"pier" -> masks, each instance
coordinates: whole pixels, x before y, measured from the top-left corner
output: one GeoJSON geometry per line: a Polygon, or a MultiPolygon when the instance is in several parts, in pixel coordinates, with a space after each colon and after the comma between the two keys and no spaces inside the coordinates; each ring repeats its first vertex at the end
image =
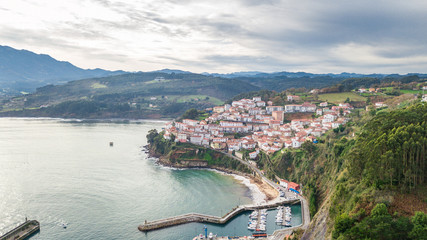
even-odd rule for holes
{"type": "Polygon", "coordinates": [[[34,220],[29,220],[13,229],[4,235],[0,237],[0,240],[22,240],[26,239],[32,235],[40,230],[40,224],[38,221],[34,220]]]}
{"type": "Polygon", "coordinates": [[[263,204],[253,205],[255,204],[243,205],[238,207],[234,209],[222,217],[215,216],[196,213],[191,213],[157,220],[143,223],[144,224],[139,225],[138,229],[145,232],[158,229],[177,225],[194,222],[204,223],[225,224],[234,217],[239,214],[243,212],[253,210],[270,208],[274,208],[281,205],[288,204],[295,204],[301,201],[298,199],[283,200],[271,202],[263,204]]]}

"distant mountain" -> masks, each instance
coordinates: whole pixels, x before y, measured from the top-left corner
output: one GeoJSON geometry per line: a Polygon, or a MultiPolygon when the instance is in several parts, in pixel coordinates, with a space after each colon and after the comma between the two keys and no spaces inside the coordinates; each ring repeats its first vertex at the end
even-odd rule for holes
{"type": "Polygon", "coordinates": [[[0,89],[8,89],[13,92],[26,91],[33,91],[38,87],[44,86],[50,84],[60,84],[72,80],[122,74],[126,72],[122,71],[109,71],[97,68],[98,69],[82,69],[75,66],[68,62],[56,60],[48,55],[42,54],[37,54],[33,52],[25,50],[19,50],[6,46],[0,46],[0,89]]]}
{"type": "Polygon", "coordinates": [[[237,72],[224,74],[214,73],[208,73],[206,72],[201,74],[206,75],[207,75],[219,77],[228,78],[245,77],[252,77],[256,76],[260,74],[267,74],[262,72],[256,71],[247,71],[243,72],[237,72]]]}
{"type": "Polygon", "coordinates": [[[190,74],[193,72],[179,70],[175,69],[164,69],[160,70],[153,71],[153,72],[164,73],[171,74],[173,73],[176,74],[190,74]]]}

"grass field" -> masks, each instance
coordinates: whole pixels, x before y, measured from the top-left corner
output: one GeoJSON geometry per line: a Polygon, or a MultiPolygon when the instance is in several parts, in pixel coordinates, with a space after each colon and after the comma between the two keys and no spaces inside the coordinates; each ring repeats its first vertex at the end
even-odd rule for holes
{"type": "Polygon", "coordinates": [[[96,89],[107,88],[107,86],[103,84],[99,83],[93,83],[91,86],[91,88],[96,89]]]}
{"type": "Polygon", "coordinates": [[[171,82],[171,80],[160,80],[162,81],[156,80],[153,80],[145,82],[145,84],[149,84],[162,83],[171,82]]]}
{"type": "Polygon", "coordinates": [[[177,102],[185,102],[196,101],[196,99],[198,99],[204,101],[208,101],[215,105],[222,105],[224,102],[217,98],[205,95],[188,95],[186,96],[177,96],[176,99],[177,102]],[[205,100],[207,96],[208,97],[210,98],[207,100],[205,100]]]}
{"type": "Polygon", "coordinates": [[[423,93],[423,90],[403,90],[403,89],[399,91],[404,94],[410,93],[408,94],[414,94],[423,93]]]}
{"type": "Polygon", "coordinates": [[[318,96],[320,100],[335,103],[343,103],[348,97],[350,100],[351,101],[366,101],[367,98],[359,95],[353,92],[345,92],[341,93],[337,93],[319,94],[318,96]]]}
{"type": "Polygon", "coordinates": [[[185,95],[187,96],[179,95],[168,95],[163,99],[162,100],[162,96],[149,96],[151,97],[155,97],[158,99],[157,100],[174,102],[175,100],[177,103],[194,102],[194,103],[201,102],[209,102],[216,106],[221,105],[225,104],[224,103],[223,101],[217,98],[211,96],[203,95],[185,95]],[[206,97],[208,97],[207,101],[206,98],[206,97]]]}

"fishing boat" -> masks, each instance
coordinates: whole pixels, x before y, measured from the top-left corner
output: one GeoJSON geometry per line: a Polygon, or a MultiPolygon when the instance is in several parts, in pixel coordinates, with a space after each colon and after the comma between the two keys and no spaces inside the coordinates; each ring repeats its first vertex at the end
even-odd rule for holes
{"type": "Polygon", "coordinates": [[[267,233],[264,231],[258,230],[252,234],[253,237],[258,238],[263,237],[267,237],[267,233]]]}

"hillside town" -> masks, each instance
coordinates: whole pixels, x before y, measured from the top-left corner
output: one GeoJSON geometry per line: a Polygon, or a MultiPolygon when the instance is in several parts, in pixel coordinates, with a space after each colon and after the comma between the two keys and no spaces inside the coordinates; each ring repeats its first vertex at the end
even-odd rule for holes
{"type": "MultiPolygon", "coordinates": [[[[306,102],[301,104],[291,104],[283,106],[274,106],[271,101],[266,102],[261,100],[261,97],[253,97],[253,99],[243,99],[221,106],[217,106],[211,109],[206,109],[211,115],[202,121],[187,119],[183,119],[182,122],[175,121],[166,123],[164,137],[166,139],[172,139],[177,142],[188,142],[199,145],[208,146],[214,149],[223,151],[236,152],[243,149],[251,151],[249,155],[250,159],[255,159],[260,151],[271,154],[284,148],[299,148],[306,141],[317,143],[317,138],[330,129],[338,128],[349,120],[348,116],[353,108],[350,104],[345,103],[330,107],[327,102],[321,102],[318,107],[314,104],[306,102]],[[294,119],[285,124],[285,116],[290,113],[312,113],[316,118],[294,119]],[[236,139],[236,134],[242,137],[236,139]]],[[[288,101],[298,101],[300,96],[296,96],[288,95],[288,101]]]]}

